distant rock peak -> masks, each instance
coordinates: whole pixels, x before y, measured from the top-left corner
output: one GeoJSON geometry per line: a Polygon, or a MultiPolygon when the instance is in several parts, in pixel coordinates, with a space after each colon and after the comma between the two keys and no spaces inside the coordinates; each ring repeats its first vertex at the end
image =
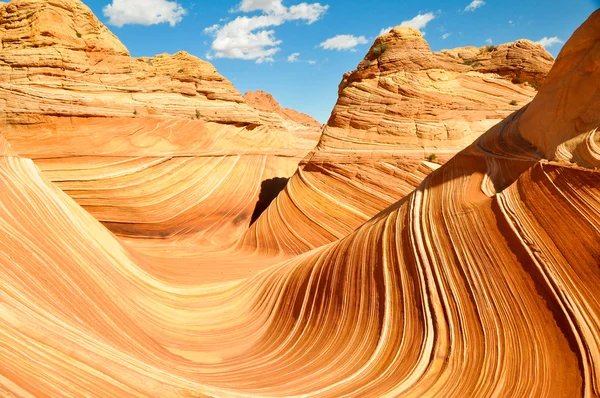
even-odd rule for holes
{"type": "Polygon", "coordinates": [[[420,31],[410,27],[398,26],[389,32],[378,37],[356,70],[348,74],[348,81],[360,79],[366,74],[373,74],[384,75],[401,71],[409,72],[413,71],[435,69],[443,69],[448,71],[465,72],[473,71],[483,73],[495,73],[511,80],[515,83],[528,83],[537,89],[542,83],[553,62],[553,57],[540,45],[524,39],[496,46],[492,45],[484,46],[479,48],[471,46],[436,52],[432,52],[427,42],[420,31]]]}
{"type": "Polygon", "coordinates": [[[281,107],[277,100],[269,93],[262,90],[256,91],[249,91],[244,94],[244,98],[248,104],[259,110],[277,113],[285,118],[307,126],[320,127],[321,123],[316,120],[309,115],[289,108],[285,108],[281,107]]]}
{"type": "Polygon", "coordinates": [[[463,148],[475,138],[510,114],[532,100],[553,64],[553,58],[543,47],[527,40],[522,40],[496,46],[468,47],[432,52],[421,32],[411,27],[397,27],[378,37],[356,69],[345,74],[339,87],[338,99],[318,146],[321,149],[393,150],[397,148],[430,151],[437,149],[463,148]]]}
{"type": "Polygon", "coordinates": [[[9,3],[0,3],[0,32],[3,50],[48,47],[53,47],[92,52],[102,52],[123,55],[129,55],[128,50],[110,30],[100,22],[89,8],[79,0],[14,0],[9,3]]]}

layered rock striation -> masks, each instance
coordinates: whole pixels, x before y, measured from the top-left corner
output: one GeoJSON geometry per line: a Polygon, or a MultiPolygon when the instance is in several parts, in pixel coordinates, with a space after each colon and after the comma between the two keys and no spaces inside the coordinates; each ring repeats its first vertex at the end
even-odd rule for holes
{"type": "Polygon", "coordinates": [[[414,190],[426,176],[491,127],[532,100],[552,65],[554,59],[541,46],[526,40],[481,48],[469,47],[433,53],[419,31],[408,27],[397,27],[378,38],[356,70],[345,74],[339,88],[339,97],[317,147],[304,161],[284,192],[245,236],[242,244],[294,253],[300,253],[344,237],[379,212],[414,190]]]}
{"type": "MultiPolygon", "coordinates": [[[[423,180],[419,187],[340,240],[272,266],[250,277],[234,282],[207,284],[174,266],[160,274],[39,173],[32,161],[8,154],[8,144],[0,137],[0,323],[0,394],[8,396],[37,396],[286,397],[399,396],[406,397],[473,396],[592,397],[600,395],[600,303],[597,286],[600,282],[600,181],[597,128],[600,124],[600,103],[597,90],[600,79],[600,14],[598,10],[569,40],[534,102],[507,117],[423,180]]],[[[205,258],[197,267],[219,267],[205,258]]],[[[310,240],[310,229],[300,237],[310,240]]]]}
{"type": "Polygon", "coordinates": [[[184,52],[137,58],[131,57],[123,44],[78,0],[15,0],[0,5],[0,129],[17,153],[32,158],[47,176],[92,214],[116,232],[130,237],[157,237],[214,242],[232,241],[248,227],[263,181],[278,177],[290,177],[299,162],[314,146],[319,134],[319,127],[305,125],[276,112],[252,107],[226,78],[220,75],[211,64],[184,52]]]}

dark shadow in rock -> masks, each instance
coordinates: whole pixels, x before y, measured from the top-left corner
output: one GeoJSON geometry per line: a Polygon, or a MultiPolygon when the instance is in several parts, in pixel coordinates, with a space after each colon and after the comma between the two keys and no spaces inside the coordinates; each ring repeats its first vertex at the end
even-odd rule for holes
{"type": "Polygon", "coordinates": [[[251,220],[250,225],[251,226],[257,221],[260,216],[268,207],[271,203],[284,188],[289,180],[289,178],[275,177],[275,178],[264,180],[261,185],[261,189],[258,200],[255,207],[251,220]]]}

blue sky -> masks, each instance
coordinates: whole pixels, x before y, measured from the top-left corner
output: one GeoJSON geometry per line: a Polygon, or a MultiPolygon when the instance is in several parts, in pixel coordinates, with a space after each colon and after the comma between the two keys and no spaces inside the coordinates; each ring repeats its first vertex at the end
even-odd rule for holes
{"type": "Polygon", "coordinates": [[[261,89],[272,93],[281,104],[309,114],[322,122],[326,122],[337,98],[337,88],[343,74],[355,68],[381,30],[404,23],[420,28],[434,51],[468,45],[482,46],[489,42],[498,44],[523,38],[538,41],[543,40],[548,50],[555,56],[572,33],[600,4],[600,0],[430,0],[317,0],[176,0],[83,0],[128,48],[133,56],[146,56],[183,50],[209,61],[242,92],[261,89]]]}

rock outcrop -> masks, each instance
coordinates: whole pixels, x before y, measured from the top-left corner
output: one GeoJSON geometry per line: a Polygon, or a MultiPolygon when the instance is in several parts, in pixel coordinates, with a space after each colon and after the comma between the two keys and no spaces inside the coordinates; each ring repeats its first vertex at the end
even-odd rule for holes
{"type": "Polygon", "coordinates": [[[293,109],[287,108],[282,108],[272,95],[262,90],[256,91],[249,91],[244,94],[244,98],[248,104],[257,109],[269,113],[275,113],[296,123],[307,126],[316,127],[316,128],[321,127],[321,123],[320,123],[310,116],[304,113],[301,113],[293,109]]]}
{"type": "MultiPolygon", "coordinates": [[[[196,268],[223,268],[205,257],[188,269],[177,262],[161,269],[137,255],[42,175],[31,161],[17,156],[0,156],[0,394],[4,396],[199,397],[438,397],[442,396],[547,397],[591,397],[600,396],[600,177],[598,152],[584,151],[599,144],[597,135],[588,133],[600,126],[598,87],[600,80],[600,14],[598,10],[569,40],[536,99],[528,106],[513,113],[427,177],[416,190],[384,210],[343,239],[275,265],[240,280],[208,284],[194,273],[196,268]]],[[[256,256],[238,266],[250,267],[256,256]]],[[[300,238],[311,239],[309,229],[300,238]]],[[[0,135],[0,148],[7,148],[0,135]]]]}
{"type": "Polygon", "coordinates": [[[301,253],[344,237],[382,210],[414,190],[428,174],[475,140],[478,136],[527,103],[534,97],[553,63],[552,57],[541,46],[525,40],[480,48],[470,47],[433,53],[419,31],[408,27],[397,27],[378,38],[356,70],[345,74],[339,88],[339,97],[317,147],[305,160],[285,190],[246,235],[242,245],[294,253],[301,253]]]}
{"type": "Polygon", "coordinates": [[[263,181],[292,175],[298,163],[314,147],[319,135],[319,128],[298,123],[279,114],[250,106],[232,84],[209,63],[183,52],[172,55],[164,54],[149,58],[132,58],[123,44],[78,0],[15,0],[0,4],[0,128],[16,153],[32,158],[48,177],[113,231],[132,237],[180,237],[206,241],[230,241],[243,232],[249,224],[263,181]]]}
{"type": "Polygon", "coordinates": [[[429,151],[463,148],[484,131],[521,106],[529,102],[536,91],[530,88],[541,85],[553,62],[552,56],[539,45],[523,40],[494,47],[475,48],[471,47],[433,53],[419,31],[409,27],[397,27],[378,38],[356,70],[345,75],[340,87],[340,96],[319,145],[320,149],[385,150],[390,146],[429,151]]]}

